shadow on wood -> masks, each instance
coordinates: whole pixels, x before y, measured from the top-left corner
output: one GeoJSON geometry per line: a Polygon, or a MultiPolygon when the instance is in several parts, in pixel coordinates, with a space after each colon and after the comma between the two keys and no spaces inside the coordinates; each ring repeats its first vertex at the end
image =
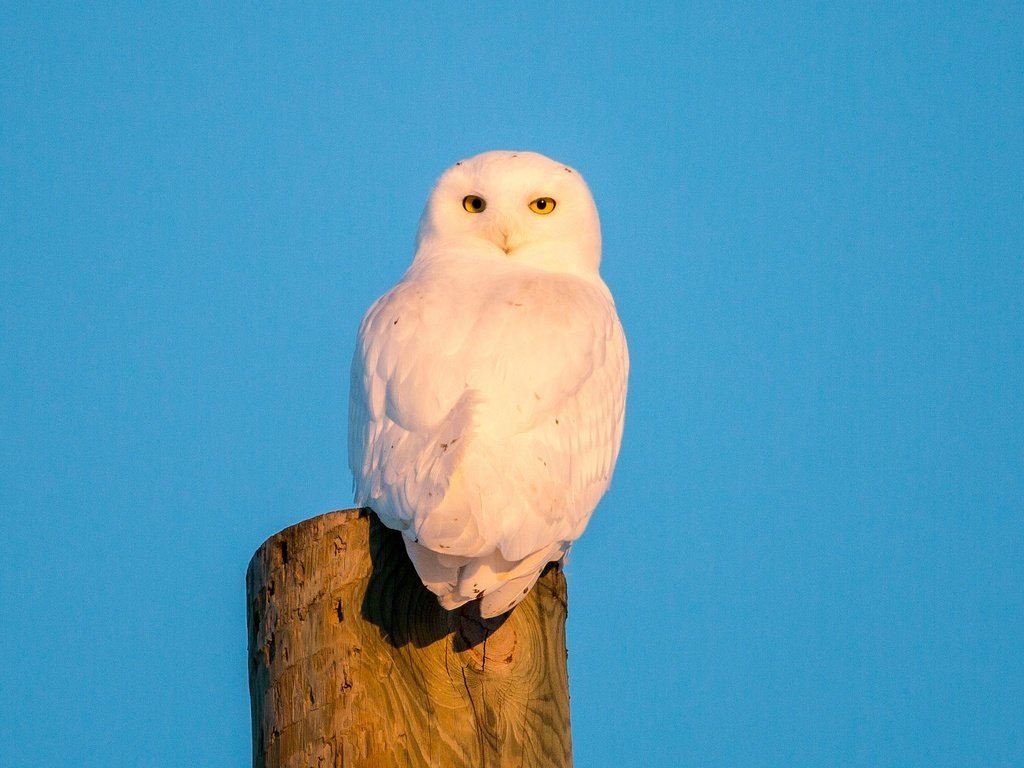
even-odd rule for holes
{"type": "Polygon", "coordinates": [[[475,603],[453,612],[444,611],[419,581],[398,534],[384,527],[369,510],[344,510],[320,516],[291,527],[268,539],[253,556],[247,575],[250,692],[252,706],[253,766],[435,767],[570,766],[571,756],[565,641],[566,593],[564,577],[556,567],[548,569],[526,599],[507,616],[482,620],[475,603]]]}
{"type": "Polygon", "coordinates": [[[362,606],[362,617],[379,628],[384,639],[397,648],[411,643],[418,648],[424,648],[455,632],[456,650],[465,650],[483,642],[504,623],[508,614],[486,620],[480,616],[478,603],[473,602],[456,611],[449,612],[439,608],[436,598],[424,588],[405,551],[401,533],[387,528],[370,512],[369,547],[372,569],[362,606]]]}

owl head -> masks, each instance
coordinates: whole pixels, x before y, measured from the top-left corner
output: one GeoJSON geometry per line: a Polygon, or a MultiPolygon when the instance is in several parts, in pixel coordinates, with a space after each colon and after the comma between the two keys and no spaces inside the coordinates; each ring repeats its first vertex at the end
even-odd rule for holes
{"type": "Polygon", "coordinates": [[[456,163],[442,175],[432,191],[421,219],[417,243],[417,261],[433,258],[442,253],[454,253],[521,263],[551,271],[595,275],[600,264],[601,240],[598,214],[590,191],[580,174],[570,167],[533,152],[490,151],[456,163]]]}

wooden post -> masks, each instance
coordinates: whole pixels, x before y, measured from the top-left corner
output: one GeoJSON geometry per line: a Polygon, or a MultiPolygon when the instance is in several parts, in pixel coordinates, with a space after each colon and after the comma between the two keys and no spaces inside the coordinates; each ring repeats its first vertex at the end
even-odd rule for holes
{"type": "Polygon", "coordinates": [[[384,527],[369,510],[335,511],[297,524],[268,539],[253,556],[246,575],[254,768],[394,768],[497,768],[507,766],[571,766],[571,748],[565,640],[566,588],[562,572],[550,566],[527,598],[508,616],[483,620],[471,604],[453,612],[445,611],[422,585],[409,562],[399,534],[384,527]]]}

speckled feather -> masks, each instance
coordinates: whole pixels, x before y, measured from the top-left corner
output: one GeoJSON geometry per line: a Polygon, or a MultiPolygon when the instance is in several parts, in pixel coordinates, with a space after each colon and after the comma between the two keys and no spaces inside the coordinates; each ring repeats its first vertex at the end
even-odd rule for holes
{"type": "Polygon", "coordinates": [[[628,365],[626,344],[611,296],[599,275],[600,237],[596,209],[583,179],[571,169],[534,153],[490,152],[461,162],[442,175],[423,214],[414,262],[398,284],[371,306],[360,328],[351,379],[349,453],[357,504],[371,507],[386,525],[404,532],[408,552],[422,580],[448,609],[480,597],[483,616],[502,614],[520,602],[548,562],[561,559],[583,531],[612,474],[622,435],[628,365]],[[555,211],[539,216],[528,204],[541,196],[556,200],[555,211]],[[475,214],[462,207],[466,195],[483,197],[487,209],[475,214]]]}

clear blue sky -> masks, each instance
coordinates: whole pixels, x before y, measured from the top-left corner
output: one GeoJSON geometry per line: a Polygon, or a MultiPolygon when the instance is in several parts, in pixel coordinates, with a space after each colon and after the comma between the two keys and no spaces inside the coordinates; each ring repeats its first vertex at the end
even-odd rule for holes
{"type": "Polygon", "coordinates": [[[345,455],[347,371],[360,315],[408,264],[419,213],[436,176],[453,161],[489,148],[534,149],[580,168],[603,214],[605,277],[616,296],[632,350],[631,393],[619,472],[570,563],[570,687],[578,766],[1024,766],[1024,10],[1019,2],[993,3],[667,4],[623,11],[621,4],[533,2],[420,9],[224,5],[17,3],[0,11],[0,615],[0,762],[2,766],[247,766],[250,755],[243,575],[252,551],[279,528],[351,502],[345,455]]]}

